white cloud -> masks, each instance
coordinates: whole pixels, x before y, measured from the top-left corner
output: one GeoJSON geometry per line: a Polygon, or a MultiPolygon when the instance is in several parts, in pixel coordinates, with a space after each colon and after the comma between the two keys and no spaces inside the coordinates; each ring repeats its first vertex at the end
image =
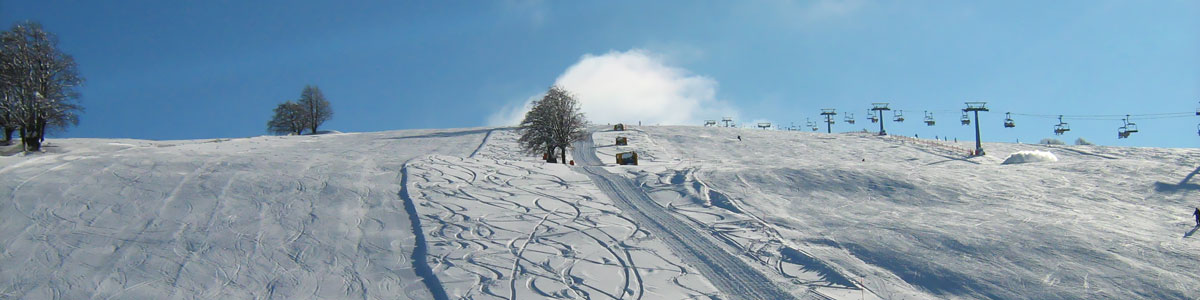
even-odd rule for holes
{"type": "MultiPolygon", "coordinates": [[[[667,65],[663,57],[639,48],[623,52],[614,51],[601,55],[585,55],[556,79],[555,83],[575,95],[589,121],[599,124],[611,123],[650,124],[701,125],[705,119],[719,119],[728,116],[737,118],[737,111],[724,102],[716,99],[717,82],[710,78],[694,74],[684,69],[667,65]]],[[[489,125],[511,125],[519,123],[531,101],[541,96],[529,98],[520,105],[510,105],[489,117],[489,125]]]]}

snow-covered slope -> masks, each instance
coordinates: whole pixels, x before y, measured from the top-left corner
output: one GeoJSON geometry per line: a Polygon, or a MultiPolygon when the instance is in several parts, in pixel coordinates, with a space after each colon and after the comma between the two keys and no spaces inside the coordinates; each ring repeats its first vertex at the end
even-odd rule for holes
{"type": "Polygon", "coordinates": [[[684,299],[709,298],[717,293],[712,284],[683,262],[660,239],[619,209],[585,176],[572,171],[567,165],[546,163],[518,151],[516,134],[510,130],[496,130],[489,136],[487,144],[472,157],[430,156],[410,162],[410,187],[425,231],[428,235],[430,260],[450,299],[535,299],[544,298],[587,299],[684,299]]]}
{"type": "Polygon", "coordinates": [[[780,232],[787,241],[840,269],[884,298],[899,298],[915,291],[941,297],[1035,298],[1193,298],[1200,295],[1200,275],[1195,270],[1200,257],[1200,242],[1189,236],[1196,231],[1191,214],[1199,185],[1191,180],[1200,169],[1200,151],[1189,149],[1136,148],[1087,146],[1054,146],[984,143],[987,156],[966,159],[958,148],[972,149],[973,144],[856,134],[830,134],[692,127],[639,127],[681,162],[665,168],[630,172],[648,182],[686,172],[780,232]],[[1007,154],[1023,150],[1037,150],[1053,152],[1059,161],[1001,165],[1007,154]]]}
{"type": "Polygon", "coordinates": [[[988,156],[964,158],[973,144],[856,134],[825,134],[718,128],[646,126],[623,132],[598,131],[592,151],[607,166],[582,168],[547,163],[517,150],[513,131],[501,128],[423,130],[187,141],[95,139],[49,140],[46,153],[0,157],[0,298],[192,298],[519,299],[538,298],[667,299],[795,296],[801,298],[1194,298],[1200,295],[1200,277],[1194,270],[1200,257],[1192,220],[1200,151],[1185,149],[985,144],[988,156]],[[1048,151],[1059,160],[1003,164],[1005,157],[1019,151],[1048,151]],[[771,284],[783,291],[737,294],[738,278],[756,278],[754,284],[771,284]],[[612,166],[613,153],[638,150],[641,166],[612,166]],[[630,146],[612,146],[616,135],[629,136],[630,146]]]}
{"type": "Polygon", "coordinates": [[[210,299],[286,298],[429,299],[429,291],[414,273],[409,259],[414,247],[414,235],[400,198],[400,168],[411,158],[432,154],[467,156],[479,146],[488,129],[426,130],[187,141],[68,139],[48,141],[48,153],[0,157],[0,298],[52,299],[111,299],[199,298],[210,299]]]}

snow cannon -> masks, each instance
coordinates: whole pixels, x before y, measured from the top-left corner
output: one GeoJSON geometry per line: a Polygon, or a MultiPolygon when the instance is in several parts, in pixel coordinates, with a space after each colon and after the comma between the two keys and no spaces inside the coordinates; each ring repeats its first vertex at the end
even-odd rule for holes
{"type": "Polygon", "coordinates": [[[615,145],[622,146],[628,145],[628,142],[626,137],[616,137],[615,141],[615,145]]]}
{"type": "Polygon", "coordinates": [[[613,131],[624,131],[625,129],[625,125],[620,123],[619,123],[615,125],[614,124],[613,131]]]}
{"type": "Polygon", "coordinates": [[[624,152],[616,154],[616,163],[619,165],[638,165],[638,157],[636,152],[630,151],[632,152],[624,152]]]}

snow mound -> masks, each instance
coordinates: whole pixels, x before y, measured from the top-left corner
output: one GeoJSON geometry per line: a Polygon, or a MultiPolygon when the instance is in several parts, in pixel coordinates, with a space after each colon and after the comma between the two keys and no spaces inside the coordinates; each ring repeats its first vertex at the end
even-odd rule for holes
{"type": "Polygon", "coordinates": [[[1034,150],[1030,151],[1020,151],[1010,154],[1001,164],[1014,164],[1038,162],[1055,162],[1059,160],[1053,153],[1045,151],[1039,151],[1034,150]]]}

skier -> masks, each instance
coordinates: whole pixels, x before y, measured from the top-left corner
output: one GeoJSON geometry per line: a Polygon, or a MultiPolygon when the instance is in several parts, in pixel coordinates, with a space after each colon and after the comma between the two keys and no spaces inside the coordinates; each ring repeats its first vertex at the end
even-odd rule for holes
{"type": "Polygon", "coordinates": [[[742,141],[742,137],[741,139],[740,135],[738,135],[737,138],[739,141],[742,141]]]}
{"type": "Polygon", "coordinates": [[[1196,208],[1196,209],[1193,214],[1194,215],[1196,216],[1196,221],[1197,225],[1196,226],[1200,227],[1200,208],[1196,208]]]}

